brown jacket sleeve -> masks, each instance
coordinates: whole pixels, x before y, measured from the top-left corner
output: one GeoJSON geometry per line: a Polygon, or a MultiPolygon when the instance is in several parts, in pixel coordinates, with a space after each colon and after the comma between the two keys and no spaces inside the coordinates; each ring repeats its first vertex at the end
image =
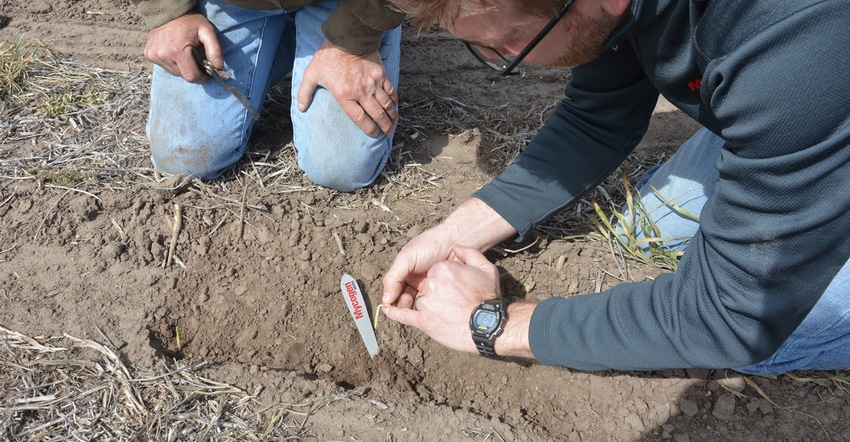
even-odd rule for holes
{"type": "MultiPolygon", "coordinates": [[[[341,0],[322,27],[323,34],[331,43],[352,54],[364,54],[377,51],[384,31],[392,29],[400,25],[404,19],[404,14],[400,12],[387,0],[341,0]]],[[[139,14],[143,16],[149,28],[153,29],[181,16],[193,9],[196,4],[195,0],[133,0],[139,14]]],[[[315,0],[224,0],[230,3],[247,9],[273,9],[278,8],[292,10],[302,6],[320,2],[315,0]]]]}
{"type": "Polygon", "coordinates": [[[404,14],[395,9],[387,0],[341,0],[322,27],[322,31],[329,41],[347,52],[355,54],[364,54],[377,51],[380,46],[380,40],[384,31],[392,29],[400,25],[404,19],[404,14]]]}
{"type": "Polygon", "coordinates": [[[143,17],[149,29],[154,29],[189,12],[196,6],[196,0],[132,0],[136,7],[138,14],[143,17]]]}

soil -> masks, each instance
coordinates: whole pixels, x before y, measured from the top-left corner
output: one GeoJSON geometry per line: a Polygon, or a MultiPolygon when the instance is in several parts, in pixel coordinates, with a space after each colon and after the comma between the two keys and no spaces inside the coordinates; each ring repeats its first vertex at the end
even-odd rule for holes
{"type": "MultiPolygon", "coordinates": [[[[420,34],[405,25],[402,53],[400,122],[393,158],[398,164],[370,188],[346,194],[312,186],[293,171],[297,185],[284,193],[232,177],[203,185],[175,186],[180,180],[153,185],[128,181],[90,184],[73,193],[32,179],[0,178],[0,325],[33,336],[71,335],[101,341],[107,336],[134,367],[153,367],[163,358],[208,362],[203,375],[259,394],[260,401],[291,401],[355,391],[363,394],[318,410],[308,419],[308,434],[320,440],[569,440],[573,441],[848,440],[850,433],[850,395],[844,386],[816,374],[745,378],[729,370],[676,370],[647,373],[578,371],[517,360],[497,361],[446,350],[415,330],[380,317],[377,327],[380,353],[370,360],[340,293],[341,275],[354,275],[368,298],[372,314],[381,294],[381,278],[399,249],[417,233],[435,224],[506,165],[514,153],[495,148],[506,129],[531,137],[561,94],[570,72],[529,66],[521,77],[497,78],[483,71],[456,40],[441,32],[420,34]],[[176,204],[183,219],[174,251],[183,265],[162,266],[170,245],[176,204]],[[421,186],[405,186],[403,174],[419,174],[421,186]],[[483,109],[486,121],[468,117],[474,109],[483,109]]],[[[39,41],[60,57],[104,69],[150,72],[142,54],[147,32],[128,0],[0,0],[0,41],[39,41]]],[[[523,251],[487,253],[502,271],[506,295],[536,299],[599,291],[627,279],[637,281],[656,276],[660,270],[629,261],[625,270],[604,241],[560,239],[556,228],[541,231],[523,251]]],[[[695,123],[662,101],[633,162],[658,161],[698,129],[695,123]]],[[[56,140],[10,136],[0,142],[3,158],[24,157],[56,140]]],[[[285,125],[268,123],[257,133],[257,146],[272,141],[287,155],[285,125]]],[[[590,234],[586,202],[570,211],[572,235],[590,234]]],[[[286,121],[285,107],[266,106],[264,119],[286,121]]]]}

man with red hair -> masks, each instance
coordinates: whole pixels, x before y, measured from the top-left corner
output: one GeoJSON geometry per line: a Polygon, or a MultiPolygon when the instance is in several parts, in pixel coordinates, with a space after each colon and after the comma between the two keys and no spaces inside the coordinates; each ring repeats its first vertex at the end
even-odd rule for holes
{"type": "Polygon", "coordinates": [[[730,368],[753,374],[774,374],[803,369],[841,369],[850,367],[850,108],[848,56],[850,11],[847,0],[768,1],[696,0],[538,0],[532,2],[481,0],[396,0],[397,4],[423,26],[438,23],[465,42],[475,57],[496,74],[510,75],[521,61],[573,68],[565,95],[549,121],[515,162],[439,224],[412,240],[400,252],[384,279],[384,312],[390,318],[418,328],[449,348],[491,356],[520,356],[585,370],[619,369],[730,368]],[[498,271],[481,253],[508,238],[522,239],[539,223],[592,190],[624,161],[645,133],[659,94],[704,126],[666,162],[648,173],[638,184],[642,205],[660,230],[659,238],[680,238],[665,245],[682,252],[677,271],[648,282],[620,284],[600,293],[507,304],[500,298],[498,271]]]}

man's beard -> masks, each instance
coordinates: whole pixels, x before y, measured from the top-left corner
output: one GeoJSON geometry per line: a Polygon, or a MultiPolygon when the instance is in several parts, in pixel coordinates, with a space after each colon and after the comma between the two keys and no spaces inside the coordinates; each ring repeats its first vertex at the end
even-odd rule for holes
{"type": "Polygon", "coordinates": [[[552,67],[571,67],[583,64],[594,60],[602,53],[605,43],[621,21],[616,17],[608,17],[593,20],[586,15],[576,11],[566,17],[568,29],[571,41],[567,51],[555,59],[552,63],[547,63],[552,67]]]}

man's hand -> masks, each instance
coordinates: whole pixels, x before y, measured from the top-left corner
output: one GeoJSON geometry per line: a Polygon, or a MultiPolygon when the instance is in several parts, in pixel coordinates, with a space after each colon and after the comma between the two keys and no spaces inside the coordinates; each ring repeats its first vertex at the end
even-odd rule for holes
{"type": "Polygon", "coordinates": [[[418,328],[440,344],[455,350],[473,353],[477,352],[469,330],[469,320],[472,312],[482,301],[500,297],[499,274],[498,270],[481,252],[472,248],[457,246],[452,251],[455,261],[444,260],[433,265],[417,288],[416,310],[391,306],[383,306],[383,312],[391,319],[418,328]]]}
{"type": "MultiPolygon", "coordinates": [[[[383,304],[382,310],[388,318],[419,329],[439,343],[453,350],[476,353],[477,349],[471,337],[469,323],[472,312],[482,301],[500,297],[500,282],[498,268],[488,261],[481,252],[473,248],[457,246],[452,249],[453,260],[445,260],[432,265],[426,276],[419,278],[409,293],[416,293],[410,307],[405,307],[383,304]]],[[[494,341],[497,355],[520,357],[534,359],[528,338],[531,319],[537,303],[513,302],[508,307],[504,332],[494,341]]]]}
{"type": "Polygon", "coordinates": [[[192,49],[203,45],[204,55],[215,67],[220,69],[224,67],[220,44],[217,38],[215,29],[209,21],[203,15],[196,13],[189,13],[150,31],[144,53],[147,60],[160,66],[171,74],[183,77],[187,82],[200,84],[205,83],[209,78],[198,65],[192,53],[192,49]]]}
{"type": "Polygon", "coordinates": [[[452,250],[455,244],[452,238],[437,227],[422,233],[402,248],[383,280],[384,290],[382,301],[383,305],[393,305],[403,308],[411,308],[414,300],[418,294],[427,274],[436,263],[452,259],[452,250]]]}
{"type": "Polygon", "coordinates": [[[516,230],[496,212],[485,203],[477,198],[471,198],[463,203],[442,223],[422,233],[402,248],[383,280],[384,292],[382,300],[383,304],[409,309],[426,276],[433,265],[441,261],[454,259],[452,252],[456,245],[474,248],[482,252],[516,234],[516,230]]]}
{"type": "MultiPolygon", "coordinates": [[[[487,204],[475,197],[463,202],[445,221],[422,233],[402,248],[383,280],[384,291],[381,308],[389,318],[418,328],[445,346],[460,351],[477,352],[468,327],[471,313],[481,301],[499,296],[499,280],[497,268],[487,261],[482,252],[516,234],[516,230],[487,204]],[[417,309],[412,310],[415,300],[417,309]]],[[[528,339],[529,322],[537,304],[516,302],[509,305],[505,331],[496,341],[496,352],[500,355],[533,358],[528,339]]]]}
{"type": "Polygon", "coordinates": [[[399,119],[397,108],[398,95],[391,81],[387,76],[379,52],[362,55],[353,55],[342,50],[325,40],[322,46],[314,55],[309,65],[305,70],[303,79],[297,95],[298,108],[302,113],[309,108],[315,89],[320,86],[328,90],[339,104],[341,108],[364,133],[373,137],[382,132],[388,135],[392,134],[399,119]]]}

